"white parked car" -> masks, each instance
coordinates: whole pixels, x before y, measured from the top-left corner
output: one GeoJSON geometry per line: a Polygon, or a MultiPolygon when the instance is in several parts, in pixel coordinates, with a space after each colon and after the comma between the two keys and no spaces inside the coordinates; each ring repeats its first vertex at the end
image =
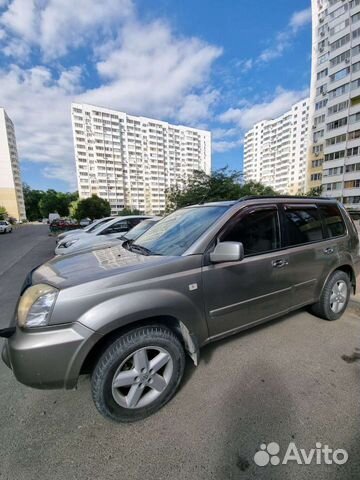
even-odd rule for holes
{"type": "Polygon", "coordinates": [[[117,238],[131,229],[143,220],[147,219],[152,217],[141,215],[137,216],[134,215],[130,216],[119,216],[110,221],[101,225],[92,232],[87,231],[85,234],[73,235],[66,237],[59,242],[55,250],[55,255],[65,255],[82,251],[89,248],[93,244],[95,237],[106,238],[106,239],[117,238]]]}
{"type": "Polygon", "coordinates": [[[87,218],[83,218],[85,219],[81,219],[79,223],[80,223],[80,226],[85,227],[89,226],[91,223],[91,219],[87,218]]]}
{"type": "Polygon", "coordinates": [[[111,235],[92,235],[89,245],[81,249],[76,251],[75,253],[84,253],[106,248],[110,248],[116,246],[121,245],[125,242],[132,242],[136,240],[163,217],[153,217],[142,221],[137,225],[133,228],[124,234],[118,234],[115,238],[111,235]]]}
{"type": "Polygon", "coordinates": [[[76,236],[80,235],[84,233],[94,232],[96,228],[114,219],[114,217],[107,217],[95,220],[85,228],[70,230],[62,233],[58,235],[56,239],[56,243],[60,243],[64,238],[67,238],[71,236],[76,236]]]}
{"type": "Polygon", "coordinates": [[[8,221],[2,220],[0,222],[0,233],[11,233],[12,231],[12,226],[8,221]]]}

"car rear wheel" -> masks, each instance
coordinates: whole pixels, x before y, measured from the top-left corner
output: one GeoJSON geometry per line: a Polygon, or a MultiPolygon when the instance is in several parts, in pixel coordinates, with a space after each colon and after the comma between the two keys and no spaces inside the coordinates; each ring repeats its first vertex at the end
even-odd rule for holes
{"type": "Polygon", "coordinates": [[[349,276],[344,271],[337,270],[328,279],[324,287],[319,301],[311,307],[312,312],[316,315],[324,319],[331,321],[339,319],[345,311],[349,301],[351,289],[351,284],[349,276]]]}
{"type": "Polygon", "coordinates": [[[113,342],[102,355],[94,368],[91,381],[93,400],[99,412],[106,417],[118,422],[131,422],[140,420],[154,413],[164,406],[176,392],[182,378],[185,364],[185,355],[184,350],[179,340],[171,330],[162,326],[149,326],[135,329],[125,334],[113,342]]]}

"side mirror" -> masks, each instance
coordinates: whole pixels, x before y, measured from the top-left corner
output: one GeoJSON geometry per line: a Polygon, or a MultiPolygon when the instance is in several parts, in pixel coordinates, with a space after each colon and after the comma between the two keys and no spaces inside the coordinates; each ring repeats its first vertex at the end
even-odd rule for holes
{"type": "Polygon", "coordinates": [[[244,257],[244,250],[242,242],[232,242],[221,242],[217,244],[213,252],[210,253],[210,261],[213,263],[228,262],[241,261],[244,257]]]}

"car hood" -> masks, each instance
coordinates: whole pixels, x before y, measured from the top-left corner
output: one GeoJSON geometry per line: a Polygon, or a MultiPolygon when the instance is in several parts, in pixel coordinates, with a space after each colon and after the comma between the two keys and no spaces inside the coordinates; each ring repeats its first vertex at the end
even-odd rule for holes
{"type": "Polygon", "coordinates": [[[87,232],[83,229],[73,229],[75,230],[70,230],[62,233],[58,235],[58,238],[68,238],[69,236],[83,234],[87,232]]]}
{"type": "Polygon", "coordinates": [[[146,256],[128,251],[119,245],[109,248],[99,249],[89,252],[63,256],[64,257],[55,257],[41,266],[33,272],[32,279],[32,284],[42,283],[46,283],[61,289],[85,283],[120,274],[133,272],[137,270],[142,270],[157,265],[168,263],[179,257],[151,256],[146,256]]]}

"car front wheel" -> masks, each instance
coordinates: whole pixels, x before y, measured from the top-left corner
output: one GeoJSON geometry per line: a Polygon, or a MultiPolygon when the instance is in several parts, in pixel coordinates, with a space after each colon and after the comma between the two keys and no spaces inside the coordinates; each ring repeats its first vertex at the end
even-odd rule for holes
{"type": "Polygon", "coordinates": [[[113,342],[102,355],[94,368],[91,381],[93,399],[97,408],[102,415],[118,422],[131,422],[140,420],[154,413],[164,406],[175,393],[181,381],[184,372],[185,358],[184,350],[179,340],[171,330],[162,326],[148,326],[135,329],[125,334],[113,342]]]}

